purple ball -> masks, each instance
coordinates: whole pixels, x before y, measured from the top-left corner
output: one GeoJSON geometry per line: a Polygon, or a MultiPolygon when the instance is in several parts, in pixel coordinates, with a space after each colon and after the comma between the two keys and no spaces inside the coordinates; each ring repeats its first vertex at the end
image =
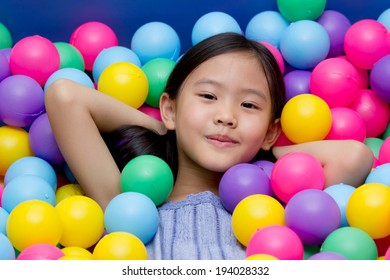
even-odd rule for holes
{"type": "Polygon", "coordinates": [[[232,213],[237,204],[246,197],[255,194],[259,194],[272,195],[272,191],[269,178],[265,171],[253,164],[247,163],[241,163],[231,167],[225,172],[220,181],[219,188],[219,193],[222,204],[226,210],[232,213]]]}
{"type": "Polygon", "coordinates": [[[11,75],[11,69],[10,71],[9,61],[6,56],[2,53],[0,51],[0,82],[11,75]]]}
{"type": "Polygon", "coordinates": [[[45,112],[44,97],[44,93],[42,87],[33,79],[24,75],[15,75],[5,78],[0,84],[0,119],[9,126],[22,127],[28,126],[40,115],[45,112]]]}
{"type": "Polygon", "coordinates": [[[272,171],[274,164],[273,162],[266,160],[259,160],[252,163],[257,166],[263,170],[267,175],[270,179],[272,171]]]}
{"type": "Polygon", "coordinates": [[[347,259],[343,256],[335,252],[321,252],[317,253],[308,258],[308,260],[345,260],[347,259]]]}
{"type": "Polygon", "coordinates": [[[310,79],[312,72],[307,70],[292,70],[292,71],[288,73],[284,76],[284,80],[286,89],[286,101],[287,101],[293,97],[300,94],[310,93],[310,79]]]}
{"type": "Polygon", "coordinates": [[[48,117],[46,113],[44,113],[35,120],[32,124],[29,131],[29,139],[30,145],[32,150],[36,156],[41,158],[54,165],[64,163],[64,159],[60,151],[51,128],[48,117]]]}
{"type": "Polygon", "coordinates": [[[321,190],[313,189],[308,189],[299,192],[290,199],[286,205],[285,210],[285,217],[286,225],[295,231],[305,245],[318,245],[322,244],[326,237],[332,232],[340,227],[341,219],[340,210],[335,200],[327,193],[321,190]]]}
{"type": "Polygon", "coordinates": [[[372,89],[376,95],[390,105],[390,82],[389,84],[390,76],[390,54],[381,58],[374,64],[370,74],[370,84],[372,89]]]}
{"type": "Polygon", "coordinates": [[[0,52],[1,53],[6,56],[6,57],[9,63],[10,59],[10,54],[12,50],[12,48],[3,48],[5,49],[1,49],[0,52]]]}

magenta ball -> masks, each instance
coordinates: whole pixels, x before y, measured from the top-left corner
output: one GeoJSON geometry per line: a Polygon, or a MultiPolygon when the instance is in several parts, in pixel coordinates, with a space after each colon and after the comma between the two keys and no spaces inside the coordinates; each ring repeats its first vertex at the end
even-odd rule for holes
{"type": "Polygon", "coordinates": [[[330,233],[340,227],[341,219],[341,214],[337,203],[329,194],[321,190],[310,189],[312,190],[304,190],[296,194],[290,199],[285,208],[285,221],[287,226],[293,230],[301,239],[304,245],[320,245],[330,233]]]}
{"type": "Polygon", "coordinates": [[[390,163],[390,137],[387,137],[382,143],[379,150],[378,155],[378,164],[380,165],[388,163],[390,163]]]}
{"type": "Polygon", "coordinates": [[[329,132],[325,139],[330,140],[356,140],[364,143],[366,136],[366,125],[362,117],[357,112],[352,109],[344,107],[331,108],[332,124],[329,132]]]}
{"type": "Polygon", "coordinates": [[[226,210],[232,213],[237,204],[243,199],[249,195],[258,194],[272,195],[269,176],[260,168],[254,164],[246,163],[240,163],[229,168],[223,175],[219,184],[219,193],[222,204],[226,210]]]}
{"type": "Polygon", "coordinates": [[[247,247],[246,255],[248,257],[255,254],[266,254],[271,255],[281,260],[302,260],[304,256],[304,247],[299,237],[293,230],[286,226],[278,225],[270,225],[257,230],[253,235],[249,241],[247,247]]]}
{"type": "Polygon", "coordinates": [[[309,257],[307,260],[347,260],[345,257],[338,253],[334,252],[319,252],[309,257]]]}
{"type": "MultiPolygon", "coordinates": [[[[369,71],[365,69],[360,68],[355,66],[358,72],[359,76],[359,80],[360,88],[364,89],[369,87],[369,71]]],[[[339,56],[336,58],[340,58],[345,60],[349,62],[350,62],[346,56],[345,55],[343,56],[339,56]]]]}
{"type": "Polygon", "coordinates": [[[160,111],[158,108],[156,108],[149,106],[143,106],[138,109],[138,110],[150,116],[159,121],[162,121],[160,111]]]}
{"type": "Polygon", "coordinates": [[[366,137],[379,137],[386,129],[389,122],[390,112],[388,104],[377,96],[373,90],[367,89],[362,89],[358,91],[357,97],[350,107],[360,115],[365,123],[366,127],[366,137]]]}
{"type": "Polygon", "coordinates": [[[376,20],[370,19],[364,19],[354,23],[348,30],[345,35],[344,42],[344,51],[349,61],[357,67],[365,69],[372,69],[374,63],[384,56],[390,53],[390,34],[384,25],[376,20]]]}
{"type": "Polygon", "coordinates": [[[282,74],[284,74],[285,68],[284,61],[283,57],[281,53],[276,47],[269,43],[265,42],[259,42],[263,45],[272,53],[275,59],[276,60],[280,70],[282,74]]]}
{"type": "Polygon", "coordinates": [[[319,63],[313,70],[310,81],[310,92],[315,95],[323,99],[331,108],[338,107],[349,106],[355,99],[357,95],[357,92],[360,88],[360,77],[356,67],[346,60],[339,58],[328,58],[319,63]]]}
{"type": "Polygon", "coordinates": [[[284,81],[286,89],[286,101],[290,100],[293,97],[300,94],[310,93],[310,80],[312,72],[307,70],[293,70],[284,75],[284,81]]]}
{"type": "Polygon", "coordinates": [[[44,93],[42,87],[34,79],[24,75],[15,75],[5,78],[0,84],[0,119],[5,123],[11,126],[20,127],[28,126],[40,115],[45,112],[44,97],[44,93]]]}
{"type": "Polygon", "coordinates": [[[320,161],[310,154],[303,152],[290,152],[279,158],[275,163],[271,176],[271,186],[273,191],[278,198],[284,202],[288,202],[296,193],[306,189],[314,189],[323,190],[325,183],[325,175],[320,161]]]}
{"type": "Polygon", "coordinates": [[[2,207],[2,201],[1,203],[2,199],[2,196],[4,191],[4,187],[3,184],[0,183],[0,207],[2,207]]]}
{"type": "Polygon", "coordinates": [[[55,246],[50,244],[46,244],[42,243],[43,244],[35,244],[28,247],[21,251],[17,258],[17,260],[57,260],[64,256],[65,255],[62,250],[55,246]]]}
{"type": "Polygon", "coordinates": [[[35,155],[45,160],[51,164],[60,164],[64,162],[64,159],[55,139],[50,124],[48,117],[46,113],[44,113],[37,118],[32,124],[29,131],[29,136],[28,136],[31,148],[35,155]]]}
{"type": "Polygon", "coordinates": [[[389,84],[390,76],[390,55],[386,55],[378,60],[374,65],[370,73],[370,84],[372,89],[378,97],[390,105],[390,82],[389,84]]]}
{"type": "Polygon", "coordinates": [[[15,44],[10,54],[10,66],[12,74],[17,75],[19,74],[28,76],[34,79],[42,86],[43,86],[50,75],[59,69],[60,63],[60,56],[58,51],[54,44],[49,40],[38,35],[34,35],[22,39],[15,44]]]}
{"type": "Polygon", "coordinates": [[[386,252],[384,258],[386,260],[390,260],[390,245],[386,252]]]}

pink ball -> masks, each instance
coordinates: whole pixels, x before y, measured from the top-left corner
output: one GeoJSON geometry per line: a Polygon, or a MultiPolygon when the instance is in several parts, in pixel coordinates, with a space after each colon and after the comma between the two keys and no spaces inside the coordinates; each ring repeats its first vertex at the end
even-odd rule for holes
{"type": "Polygon", "coordinates": [[[379,150],[378,155],[378,165],[381,165],[386,163],[390,163],[390,137],[387,137],[382,143],[379,150]]]}
{"type": "Polygon", "coordinates": [[[159,121],[162,121],[160,111],[158,108],[156,108],[148,106],[143,106],[138,109],[138,110],[154,118],[159,121]]]}
{"type": "MultiPolygon", "coordinates": [[[[360,87],[361,89],[365,89],[368,88],[369,82],[369,74],[368,70],[360,68],[355,66],[356,70],[358,71],[359,77],[359,81],[360,87]]],[[[338,56],[338,58],[344,59],[350,62],[345,55],[343,56],[338,56]]]]}
{"type": "Polygon", "coordinates": [[[349,108],[344,107],[331,108],[332,119],[332,123],[331,128],[328,134],[325,139],[330,140],[356,140],[364,143],[366,136],[366,126],[364,121],[360,115],[355,111],[349,108]]]}
{"type": "Polygon", "coordinates": [[[281,53],[276,47],[269,43],[265,42],[259,42],[263,45],[272,53],[280,69],[282,74],[284,74],[285,68],[284,61],[283,57],[281,53]]]}
{"type": "Polygon", "coordinates": [[[331,108],[338,107],[349,106],[355,99],[357,95],[357,92],[360,88],[360,77],[356,67],[346,60],[339,58],[329,58],[322,61],[313,69],[310,81],[310,89],[311,93],[323,99],[331,108]]]}
{"type": "Polygon", "coordinates": [[[81,25],[72,33],[70,40],[70,44],[77,48],[83,56],[85,63],[85,69],[92,71],[94,61],[100,52],[104,49],[114,46],[118,46],[118,40],[116,35],[110,27],[102,23],[91,21],[93,22],[88,22],[81,25]]]}
{"type": "Polygon", "coordinates": [[[388,248],[384,257],[385,260],[390,260],[390,245],[389,248],[388,248]]]}
{"type": "Polygon", "coordinates": [[[2,199],[2,195],[4,190],[4,186],[0,183],[0,207],[2,207],[2,201],[1,203],[2,199]]]}
{"type": "Polygon", "coordinates": [[[365,123],[366,127],[366,137],[377,137],[381,135],[386,129],[390,119],[390,112],[388,104],[377,96],[372,90],[368,89],[362,89],[358,91],[357,97],[353,103],[351,104],[350,108],[356,111],[362,118],[365,123]]]}
{"type": "Polygon", "coordinates": [[[46,244],[42,243],[43,244],[35,244],[30,246],[26,248],[18,255],[17,260],[57,260],[65,255],[60,249],[55,246],[50,244],[46,244]]]}
{"type": "Polygon", "coordinates": [[[274,144],[275,147],[282,146],[292,145],[295,144],[295,143],[288,139],[284,132],[282,131],[274,144]]]}
{"type": "Polygon", "coordinates": [[[374,63],[382,57],[390,53],[390,34],[384,25],[376,20],[370,19],[363,19],[353,24],[346,32],[344,40],[344,50],[349,61],[357,67],[365,69],[372,69],[374,63]]]}
{"type": "Polygon", "coordinates": [[[10,66],[12,74],[17,75],[17,74],[29,76],[37,81],[42,86],[43,86],[51,74],[58,70],[60,65],[60,56],[58,51],[54,44],[49,39],[36,35],[32,36],[26,37],[17,42],[12,49],[10,55],[10,66]]]}
{"type": "Polygon", "coordinates": [[[290,152],[279,158],[275,163],[271,175],[271,186],[274,193],[280,200],[287,203],[290,199],[293,196],[300,191],[307,189],[316,189],[323,190],[325,185],[325,175],[321,164],[319,160],[310,154],[303,152],[290,152]]]}
{"type": "Polygon", "coordinates": [[[277,225],[267,226],[257,230],[253,235],[250,240],[248,244],[246,253],[247,257],[256,254],[266,254],[271,255],[281,260],[303,260],[304,254],[304,247],[298,235],[291,229],[285,226],[277,225]]]}

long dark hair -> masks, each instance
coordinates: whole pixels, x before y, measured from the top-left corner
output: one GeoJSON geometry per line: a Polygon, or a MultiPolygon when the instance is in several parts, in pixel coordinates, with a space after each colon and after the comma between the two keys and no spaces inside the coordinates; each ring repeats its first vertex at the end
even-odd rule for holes
{"type": "MultiPolygon", "coordinates": [[[[169,95],[170,99],[174,100],[178,97],[183,83],[192,72],[204,62],[216,56],[227,53],[238,52],[245,52],[252,53],[263,69],[267,80],[270,93],[272,106],[271,115],[271,122],[280,117],[285,101],[285,89],[281,72],[277,63],[273,55],[266,47],[259,43],[248,39],[239,34],[233,33],[223,33],[208,38],[200,42],[187,51],[176,64],[167,82],[165,90],[169,95]]],[[[114,131],[103,136],[120,170],[133,158],[140,155],[149,154],[157,156],[166,161],[171,168],[175,177],[178,169],[178,160],[176,144],[176,136],[174,131],[169,131],[164,135],[160,135],[143,127],[135,126],[123,126],[114,131]]],[[[261,150],[257,156],[263,156],[261,150]]]]}

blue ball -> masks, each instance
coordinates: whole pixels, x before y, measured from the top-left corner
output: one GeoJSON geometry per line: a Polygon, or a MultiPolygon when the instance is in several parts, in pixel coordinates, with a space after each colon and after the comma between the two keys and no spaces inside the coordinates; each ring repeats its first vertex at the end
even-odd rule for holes
{"type": "Polygon", "coordinates": [[[249,39],[260,42],[265,42],[270,44],[274,46],[279,49],[280,41],[282,34],[289,25],[289,23],[279,12],[273,11],[265,11],[257,14],[248,22],[245,33],[245,36],[249,39]]]}
{"type": "Polygon", "coordinates": [[[2,234],[6,235],[6,225],[8,220],[9,214],[4,208],[0,207],[0,233],[4,233],[2,234]]]}
{"type": "Polygon", "coordinates": [[[290,24],[283,33],[280,42],[280,50],[287,63],[298,69],[310,69],[316,66],[320,62],[326,58],[330,49],[330,38],[325,28],[320,24],[314,21],[308,20],[300,20],[290,24]]]}
{"type": "Polygon", "coordinates": [[[10,241],[4,234],[0,233],[0,260],[15,260],[16,257],[15,252],[15,251],[11,242],[10,241]]]}
{"type": "Polygon", "coordinates": [[[79,83],[91,88],[95,88],[93,82],[89,76],[84,72],[78,69],[74,68],[63,68],[56,71],[52,74],[50,76],[47,80],[44,86],[44,90],[46,91],[49,86],[55,81],[61,78],[63,78],[71,80],[79,83]]]}
{"type": "Polygon", "coordinates": [[[365,184],[370,183],[378,183],[386,185],[390,187],[390,175],[389,177],[390,171],[390,163],[386,163],[378,166],[370,172],[368,176],[366,177],[365,184]]]}
{"type": "Polygon", "coordinates": [[[340,210],[341,216],[341,220],[340,227],[347,226],[349,226],[349,224],[346,217],[346,207],[349,199],[352,194],[355,190],[355,187],[345,184],[341,183],[334,185],[330,186],[324,190],[327,193],[335,200],[340,210]]]}
{"type": "Polygon", "coordinates": [[[12,179],[21,175],[34,175],[40,177],[46,181],[51,187],[55,191],[57,187],[57,176],[55,171],[53,167],[48,162],[41,158],[33,156],[26,156],[28,157],[23,157],[13,162],[9,167],[6,172],[4,179],[4,183],[5,187],[12,179]]]}
{"type": "Polygon", "coordinates": [[[386,26],[387,29],[390,33],[390,8],[389,8],[385,10],[379,15],[379,16],[377,20],[377,21],[381,23],[385,26],[386,26]]]}
{"type": "Polygon", "coordinates": [[[117,62],[127,62],[132,63],[141,68],[141,62],[139,58],[134,51],[128,48],[121,46],[114,46],[103,50],[99,53],[94,62],[92,71],[94,82],[98,82],[100,76],[103,71],[110,65],[117,62]]]}
{"type": "Polygon", "coordinates": [[[237,21],[230,15],[223,12],[212,12],[205,14],[199,18],[196,22],[193,27],[191,36],[192,38],[192,44],[195,45],[201,41],[210,37],[221,33],[230,32],[241,34],[243,33],[237,21]]]}
{"type": "Polygon", "coordinates": [[[150,22],[143,25],[139,28],[135,32],[131,40],[131,49],[133,50],[140,60],[142,65],[151,60],[155,58],[167,58],[172,60],[176,60],[179,57],[181,49],[181,44],[180,39],[178,35],[174,29],[169,25],[165,23],[159,22],[150,22]]]}
{"type": "Polygon", "coordinates": [[[159,223],[159,216],[157,208],[153,201],[150,198],[143,194],[134,192],[125,192],[118,195],[111,200],[107,206],[104,213],[104,223],[106,230],[108,233],[121,231],[130,233],[136,236],[145,244],[149,242],[153,238],[157,231],[159,223]]]}
{"type": "Polygon", "coordinates": [[[18,205],[23,202],[29,200],[39,200],[44,201],[54,206],[55,206],[56,200],[55,192],[51,186],[45,180],[40,177],[33,175],[20,175],[15,178],[8,183],[4,189],[2,196],[2,207],[9,213],[18,205]]]}

